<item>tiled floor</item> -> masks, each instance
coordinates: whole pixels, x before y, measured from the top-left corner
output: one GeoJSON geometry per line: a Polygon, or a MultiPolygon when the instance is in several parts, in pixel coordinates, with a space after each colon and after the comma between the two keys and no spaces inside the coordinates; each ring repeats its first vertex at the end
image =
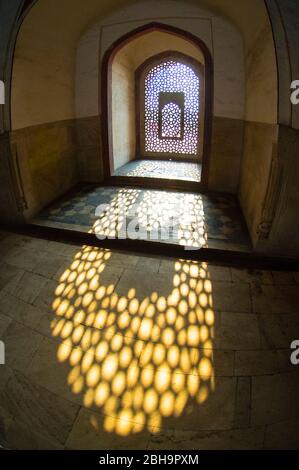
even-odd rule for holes
{"type": "Polygon", "coordinates": [[[203,195],[195,193],[173,192],[169,191],[110,187],[99,187],[83,190],[55,204],[41,213],[33,220],[35,224],[94,233],[100,238],[111,237],[123,238],[127,237],[183,245],[189,248],[207,247],[243,251],[250,251],[251,247],[244,220],[236,200],[233,196],[217,194],[203,195]]]}
{"type": "Polygon", "coordinates": [[[158,178],[176,180],[180,180],[196,182],[201,182],[201,163],[183,162],[160,160],[134,160],[117,169],[114,174],[114,176],[142,177],[153,178],[158,178]]]}
{"type": "Polygon", "coordinates": [[[145,257],[88,247],[79,247],[2,233],[0,243],[0,339],[5,343],[6,365],[0,365],[0,443],[8,448],[28,449],[230,449],[299,448],[299,368],[290,364],[290,343],[299,337],[299,274],[264,271],[250,271],[184,261],[145,257]]]}

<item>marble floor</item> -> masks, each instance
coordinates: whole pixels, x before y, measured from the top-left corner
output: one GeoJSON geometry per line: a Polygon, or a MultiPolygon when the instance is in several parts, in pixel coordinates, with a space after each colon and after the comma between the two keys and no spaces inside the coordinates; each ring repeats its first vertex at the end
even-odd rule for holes
{"type": "Polygon", "coordinates": [[[40,213],[31,223],[39,225],[93,233],[99,238],[130,238],[181,245],[189,249],[204,247],[241,251],[251,251],[251,246],[246,226],[242,214],[235,197],[230,195],[216,194],[205,194],[155,190],[150,190],[122,187],[89,187],[60,200],[55,204],[40,213]]]}
{"type": "Polygon", "coordinates": [[[0,365],[0,446],[12,449],[279,449],[299,449],[299,369],[290,362],[290,343],[299,337],[299,273],[262,271],[251,271],[202,263],[147,257],[90,247],[65,244],[0,232],[0,338],[5,348],[5,365],[0,365]]]}
{"type": "Polygon", "coordinates": [[[176,180],[180,180],[196,182],[201,182],[201,163],[184,162],[161,160],[135,160],[128,163],[119,168],[114,172],[114,176],[142,177],[153,178],[158,178],[176,180]]]}

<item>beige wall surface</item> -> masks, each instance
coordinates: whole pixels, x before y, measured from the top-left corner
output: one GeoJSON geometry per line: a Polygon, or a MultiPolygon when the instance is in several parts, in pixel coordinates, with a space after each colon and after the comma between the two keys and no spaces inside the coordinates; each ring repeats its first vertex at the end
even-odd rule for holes
{"type": "Polygon", "coordinates": [[[195,59],[199,62],[204,65],[204,56],[200,49],[190,42],[172,34],[160,31],[152,31],[141,36],[135,38],[134,41],[130,42],[123,47],[122,51],[130,58],[132,66],[135,70],[145,61],[152,56],[166,51],[175,51],[183,53],[195,59]]]}
{"type": "Polygon", "coordinates": [[[258,246],[260,239],[259,227],[263,221],[263,211],[266,211],[266,197],[274,151],[277,146],[277,127],[278,117],[277,113],[278,93],[278,83],[276,57],[270,21],[265,12],[260,11],[256,27],[252,32],[252,36],[246,38],[247,44],[247,53],[245,58],[246,72],[246,90],[245,129],[243,151],[243,156],[240,169],[239,192],[239,199],[254,246],[258,246]]]}
{"type": "Polygon", "coordinates": [[[274,150],[277,146],[277,125],[254,123],[245,123],[244,146],[244,153],[242,165],[240,173],[240,181],[239,196],[241,205],[253,243],[257,245],[259,236],[258,232],[259,226],[262,220],[262,213],[264,206],[272,160],[274,150]]]}
{"type": "Polygon", "coordinates": [[[282,177],[276,190],[278,198],[277,208],[271,229],[269,240],[267,240],[266,249],[268,249],[268,245],[274,253],[282,256],[287,254],[299,258],[299,183],[299,167],[298,163],[299,147],[299,130],[286,127],[280,125],[279,132],[278,159],[282,168],[282,177]]]}
{"type": "MultiPolygon", "coordinates": [[[[108,48],[119,38],[134,29],[153,21],[163,22],[193,34],[206,43],[214,60],[214,115],[238,119],[243,119],[245,115],[245,85],[243,39],[237,28],[224,19],[216,16],[211,12],[204,10],[198,6],[190,5],[186,2],[163,0],[158,2],[142,1],[128,6],[120,11],[108,16],[92,26],[83,36],[79,42],[77,51],[76,74],[76,117],[90,116],[98,114],[100,110],[100,100],[98,84],[99,80],[99,62],[108,48]],[[153,16],[153,3],[155,3],[155,13],[153,16]],[[90,71],[87,77],[86,70],[90,71]]],[[[184,52],[202,62],[203,57],[190,42],[182,46],[178,38],[163,36],[163,48],[159,43],[159,32],[153,39],[157,46],[157,53],[168,48],[184,52]]],[[[135,65],[142,63],[153,49],[152,45],[146,35],[139,39],[134,48],[135,65]]]]}
{"type": "Polygon", "coordinates": [[[22,187],[26,204],[26,209],[24,215],[26,220],[30,220],[35,214],[67,191],[78,182],[78,173],[76,151],[76,146],[75,125],[73,121],[59,121],[61,122],[35,126],[22,130],[16,131],[11,134],[11,139],[12,152],[17,151],[22,181],[22,187]]]}
{"type": "Polygon", "coordinates": [[[281,172],[280,180],[275,189],[277,201],[275,215],[271,225],[269,237],[263,244],[262,249],[272,249],[273,253],[281,255],[286,255],[299,257],[299,168],[299,105],[291,105],[290,98],[290,84],[292,80],[299,79],[299,58],[298,51],[299,31],[298,27],[299,15],[299,5],[297,0],[278,0],[274,2],[267,1],[274,30],[278,57],[279,83],[280,94],[279,105],[279,135],[277,164],[281,172]]]}
{"type": "Polygon", "coordinates": [[[134,74],[135,70],[132,66],[131,57],[121,52],[114,58],[112,66],[112,124],[114,167],[115,170],[134,159],[135,155],[135,85],[134,74]]]}
{"type": "Polygon", "coordinates": [[[136,148],[136,134],[135,111],[136,102],[135,91],[135,73],[137,68],[149,58],[155,55],[169,50],[183,53],[195,59],[204,66],[204,56],[200,49],[189,42],[181,38],[165,32],[152,31],[139,37],[135,38],[120,49],[115,56],[112,63],[112,127],[113,143],[114,169],[116,169],[135,158],[136,148]]]}
{"type": "Polygon", "coordinates": [[[272,33],[270,26],[269,19],[267,17],[257,34],[255,40],[251,45],[246,57],[246,121],[274,124],[278,121],[277,111],[278,95],[278,90],[277,69],[275,51],[272,33]]]}

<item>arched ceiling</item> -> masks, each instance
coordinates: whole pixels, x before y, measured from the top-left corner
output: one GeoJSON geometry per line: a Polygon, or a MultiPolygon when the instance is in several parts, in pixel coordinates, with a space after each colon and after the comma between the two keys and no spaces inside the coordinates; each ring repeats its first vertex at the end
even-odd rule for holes
{"type": "MultiPolygon", "coordinates": [[[[67,30],[69,39],[78,39],[87,27],[99,18],[130,4],[138,3],[138,0],[85,0],[82,8],[82,0],[59,0],[59,2],[44,0],[36,0],[28,14],[31,20],[38,16],[39,19],[43,18],[46,25],[56,24],[51,33],[59,35],[60,27],[67,25],[67,30]]],[[[190,3],[208,10],[225,18],[234,24],[242,33],[247,44],[251,42],[255,36],[255,32],[257,31],[267,15],[267,11],[264,0],[175,0],[178,2],[190,3]]],[[[42,22],[37,22],[36,28],[42,27],[42,22]]],[[[23,24],[22,28],[26,28],[26,19],[23,24]]],[[[159,0],[149,0],[155,3],[159,3],[159,0]]],[[[30,20],[30,26],[32,29],[32,23],[30,20]]]]}
{"type": "MultiPolygon", "coordinates": [[[[75,114],[75,104],[74,100],[76,60],[76,52],[80,40],[86,31],[103,18],[127,6],[143,3],[139,0],[84,0],[84,4],[79,0],[36,0],[25,16],[17,38],[14,59],[12,79],[11,108],[12,128],[16,129],[45,122],[44,113],[40,106],[41,96],[46,102],[42,108],[46,108],[47,122],[51,122],[72,118],[75,114]]],[[[220,16],[234,24],[240,31],[244,39],[246,57],[250,55],[250,50],[252,43],[257,41],[257,33],[264,29],[271,35],[271,30],[266,8],[263,0],[172,0],[185,8],[186,3],[209,11],[209,15],[220,16]]],[[[158,16],[158,10],[159,0],[146,0],[154,5],[146,10],[153,11],[158,16]]]]}

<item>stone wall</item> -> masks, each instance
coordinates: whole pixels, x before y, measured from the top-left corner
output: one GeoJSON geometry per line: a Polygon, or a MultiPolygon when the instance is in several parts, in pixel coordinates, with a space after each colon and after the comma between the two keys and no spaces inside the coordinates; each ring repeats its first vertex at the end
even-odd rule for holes
{"type": "Polygon", "coordinates": [[[76,155],[78,167],[78,177],[81,182],[99,182],[103,180],[103,164],[101,156],[101,122],[99,116],[92,116],[75,120],[76,126],[76,139],[77,151],[76,155]]]}
{"type": "Polygon", "coordinates": [[[298,220],[299,196],[298,190],[299,172],[299,131],[299,105],[291,105],[290,96],[290,85],[292,80],[299,79],[299,60],[298,56],[299,24],[299,6],[297,0],[266,0],[267,5],[271,19],[276,49],[279,80],[279,96],[278,119],[279,127],[277,133],[277,148],[272,158],[272,170],[269,175],[268,186],[270,197],[266,197],[262,211],[261,226],[266,231],[261,231],[257,240],[256,249],[263,252],[299,258],[299,224],[298,220]]]}
{"type": "Polygon", "coordinates": [[[1,159],[0,172],[0,215],[1,223],[12,223],[23,222],[23,205],[21,189],[17,180],[17,171],[16,160],[13,160],[11,153],[9,135],[8,131],[0,134],[0,155],[1,159]]]}
{"type": "Polygon", "coordinates": [[[272,161],[273,153],[277,147],[277,126],[273,124],[269,124],[253,122],[246,122],[244,136],[244,152],[240,174],[239,197],[240,202],[251,237],[253,244],[256,245],[259,238],[259,227],[262,222],[262,213],[265,201],[272,161]]]}
{"type": "Polygon", "coordinates": [[[211,158],[209,172],[209,190],[220,191],[236,194],[238,190],[240,169],[240,166],[243,150],[244,121],[240,120],[218,117],[214,117],[212,129],[211,150],[211,158]]]}
{"type": "Polygon", "coordinates": [[[16,158],[18,165],[19,185],[22,192],[24,203],[24,215],[27,221],[44,207],[52,202],[75,185],[79,179],[77,163],[77,157],[75,121],[62,121],[54,123],[31,127],[12,132],[10,138],[11,154],[11,158],[16,158]]]}
{"type": "Polygon", "coordinates": [[[265,16],[264,20],[260,22],[259,26],[252,38],[245,57],[246,73],[246,100],[245,127],[243,149],[243,156],[241,161],[240,176],[238,192],[240,202],[253,245],[257,247],[260,237],[264,236],[259,229],[263,222],[263,211],[268,211],[265,207],[267,190],[271,176],[271,164],[274,150],[277,146],[277,120],[278,88],[276,62],[274,43],[270,25],[270,20],[265,16]]]}
{"type": "Polygon", "coordinates": [[[275,209],[275,215],[272,221],[267,239],[261,240],[259,248],[261,251],[265,251],[284,256],[290,256],[299,258],[299,167],[298,163],[299,149],[299,130],[284,126],[280,126],[278,137],[278,162],[281,169],[281,176],[275,186],[275,194],[276,198],[275,209]]]}
{"type": "Polygon", "coordinates": [[[135,124],[135,71],[133,67],[129,55],[120,53],[113,59],[112,70],[112,124],[114,168],[115,170],[127,163],[135,158],[135,145],[136,141],[135,124]]]}
{"type": "Polygon", "coordinates": [[[0,169],[0,199],[7,202],[0,207],[1,213],[5,212],[3,219],[16,221],[15,215],[10,214],[12,204],[18,208],[19,221],[29,220],[39,211],[79,183],[88,182],[102,182],[103,175],[101,155],[100,122],[98,117],[83,118],[84,119],[62,121],[20,129],[0,136],[0,152],[2,159],[2,165],[0,169]],[[6,171],[11,171],[13,185],[8,193],[5,183],[6,173],[2,171],[5,160],[7,167],[6,171]]]}

